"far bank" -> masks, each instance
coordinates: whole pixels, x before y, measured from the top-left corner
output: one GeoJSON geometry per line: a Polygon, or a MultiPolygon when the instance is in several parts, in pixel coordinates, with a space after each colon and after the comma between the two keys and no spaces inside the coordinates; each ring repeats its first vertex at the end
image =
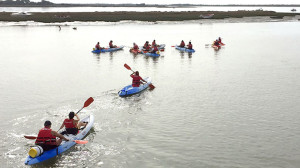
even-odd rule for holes
{"type": "Polygon", "coordinates": [[[41,13],[43,12],[23,13],[0,12],[0,21],[14,22],[23,21],[32,21],[45,23],[62,22],[70,22],[79,21],[86,22],[84,21],[91,22],[96,21],[115,22],[127,20],[156,22],[154,21],[182,21],[193,20],[206,19],[200,16],[205,16],[209,14],[213,14],[214,15],[208,19],[214,19],[237,18],[249,17],[260,16],[269,16],[272,18],[282,19],[285,16],[293,16],[300,15],[299,13],[282,13],[271,11],[258,11],[260,10],[252,11],[241,11],[230,11],[226,12],[218,11],[198,11],[176,12],[53,12],[41,13]]]}

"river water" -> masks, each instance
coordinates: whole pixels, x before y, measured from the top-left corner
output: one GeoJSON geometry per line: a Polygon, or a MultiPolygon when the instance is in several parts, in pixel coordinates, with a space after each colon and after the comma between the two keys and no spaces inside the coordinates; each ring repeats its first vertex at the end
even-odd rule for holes
{"type": "Polygon", "coordinates": [[[300,168],[300,91],[300,63],[299,52],[300,22],[296,21],[283,22],[202,23],[198,22],[161,22],[157,24],[141,22],[127,22],[91,24],[84,23],[77,26],[77,30],[73,30],[71,26],[62,26],[61,30],[56,26],[52,25],[0,26],[0,58],[0,92],[0,116],[1,136],[0,157],[1,167],[25,167],[24,163],[29,147],[35,142],[22,137],[26,135],[36,135],[45,120],[52,120],[52,129],[57,130],[69,111],[78,111],[89,97],[94,97],[95,101],[79,113],[80,118],[93,113],[95,117],[94,128],[85,139],[90,142],[85,145],[77,145],[69,151],[36,167],[150,167],[244,168],[262,167],[267,168],[300,168]],[[124,62],[139,72],[142,77],[150,76],[156,89],[126,99],[118,97],[117,92],[131,82],[130,71],[124,68],[124,62]],[[135,56],[127,51],[134,41],[141,45],[147,40],[151,42],[154,39],[161,44],[166,44],[165,50],[159,58],[146,57],[142,55],[135,56]],[[90,52],[98,41],[105,47],[112,38],[115,44],[128,46],[121,51],[96,55],[90,52]],[[192,55],[175,50],[172,46],[179,43],[182,39],[187,42],[191,40],[196,51],[192,55]],[[206,46],[219,36],[223,37],[224,47],[218,51],[206,46]]]}

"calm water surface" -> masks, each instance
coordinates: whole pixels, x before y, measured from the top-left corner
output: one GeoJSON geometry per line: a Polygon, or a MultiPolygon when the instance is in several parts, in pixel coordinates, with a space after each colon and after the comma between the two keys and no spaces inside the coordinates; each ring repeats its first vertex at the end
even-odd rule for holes
{"type": "Polygon", "coordinates": [[[73,30],[71,26],[63,26],[60,32],[57,26],[46,25],[42,26],[0,26],[0,58],[0,67],[0,107],[0,125],[2,129],[0,133],[0,161],[3,167],[23,167],[29,148],[34,142],[23,138],[23,135],[36,135],[46,119],[52,120],[54,130],[58,129],[63,120],[71,110],[78,111],[90,95],[96,100],[90,106],[78,114],[82,117],[93,113],[95,117],[94,128],[86,138],[90,142],[85,145],[78,145],[62,155],[44,163],[38,167],[158,167],[249,168],[259,167],[268,168],[300,168],[300,116],[299,112],[300,108],[300,62],[299,53],[300,21],[285,22],[239,23],[207,23],[167,22],[156,24],[131,22],[76,26],[78,30],[73,30]],[[158,43],[166,44],[166,48],[160,57],[155,59],[141,55],[135,56],[128,52],[129,46],[121,51],[96,55],[90,52],[98,40],[105,47],[112,38],[117,45],[131,46],[134,41],[141,46],[146,40],[151,41],[155,38],[158,43]],[[156,89],[133,97],[119,98],[116,92],[131,82],[130,71],[124,68],[124,62],[139,71],[142,77],[151,76],[156,89]],[[170,46],[180,43],[182,39],[187,42],[191,40],[196,51],[192,56],[178,51],[170,46]],[[217,52],[206,46],[221,35],[226,46],[217,52]]]}

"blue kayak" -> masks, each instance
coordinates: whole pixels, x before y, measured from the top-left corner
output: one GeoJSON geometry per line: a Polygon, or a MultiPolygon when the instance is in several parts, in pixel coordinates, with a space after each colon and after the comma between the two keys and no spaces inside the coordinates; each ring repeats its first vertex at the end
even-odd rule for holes
{"type": "Polygon", "coordinates": [[[39,163],[45,161],[58,155],[66,151],[72,147],[76,144],[73,140],[82,140],[87,134],[93,126],[94,121],[94,117],[95,116],[91,115],[81,120],[81,122],[88,122],[88,123],[84,129],[78,131],[80,132],[76,135],[68,134],[64,135],[65,137],[69,139],[69,141],[63,141],[60,146],[59,146],[54,149],[46,151],[44,151],[41,155],[34,158],[33,158],[30,156],[29,155],[25,161],[25,165],[31,165],[39,163]]]}
{"type": "Polygon", "coordinates": [[[120,47],[112,48],[106,48],[99,50],[94,50],[91,52],[96,53],[107,52],[111,52],[123,49],[125,47],[123,46],[118,46],[120,47]]]}
{"type": "Polygon", "coordinates": [[[146,84],[142,84],[138,87],[132,87],[132,85],[129,85],[125,87],[121,90],[118,93],[120,97],[125,97],[140,93],[145,90],[149,87],[149,84],[151,84],[151,78],[149,77],[144,78],[144,80],[148,82],[146,84]]]}
{"type": "Polygon", "coordinates": [[[147,56],[155,57],[159,57],[160,55],[158,50],[156,53],[150,53],[142,50],[141,53],[147,56]]]}
{"type": "Polygon", "coordinates": [[[176,45],[175,48],[178,50],[187,52],[192,53],[196,51],[193,49],[189,49],[184,47],[180,47],[176,45]]]}
{"type": "MultiPolygon", "coordinates": [[[[157,46],[158,50],[160,50],[165,48],[165,44],[161,44],[157,46]]],[[[139,46],[139,49],[142,50],[143,50],[143,46],[139,46]]]]}

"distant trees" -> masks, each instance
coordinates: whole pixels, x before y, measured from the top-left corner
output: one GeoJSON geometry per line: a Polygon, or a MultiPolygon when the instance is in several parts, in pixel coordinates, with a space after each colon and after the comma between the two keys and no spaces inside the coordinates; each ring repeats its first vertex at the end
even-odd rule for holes
{"type": "Polygon", "coordinates": [[[41,2],[32,2],[29,0],[6,0],[2,1],[0,0],[0,5],[3,6],[38,6],[42,5],[49,6],[53,5],[53,3],[49,1],[45,0],[41,0],[41,2]]]}

